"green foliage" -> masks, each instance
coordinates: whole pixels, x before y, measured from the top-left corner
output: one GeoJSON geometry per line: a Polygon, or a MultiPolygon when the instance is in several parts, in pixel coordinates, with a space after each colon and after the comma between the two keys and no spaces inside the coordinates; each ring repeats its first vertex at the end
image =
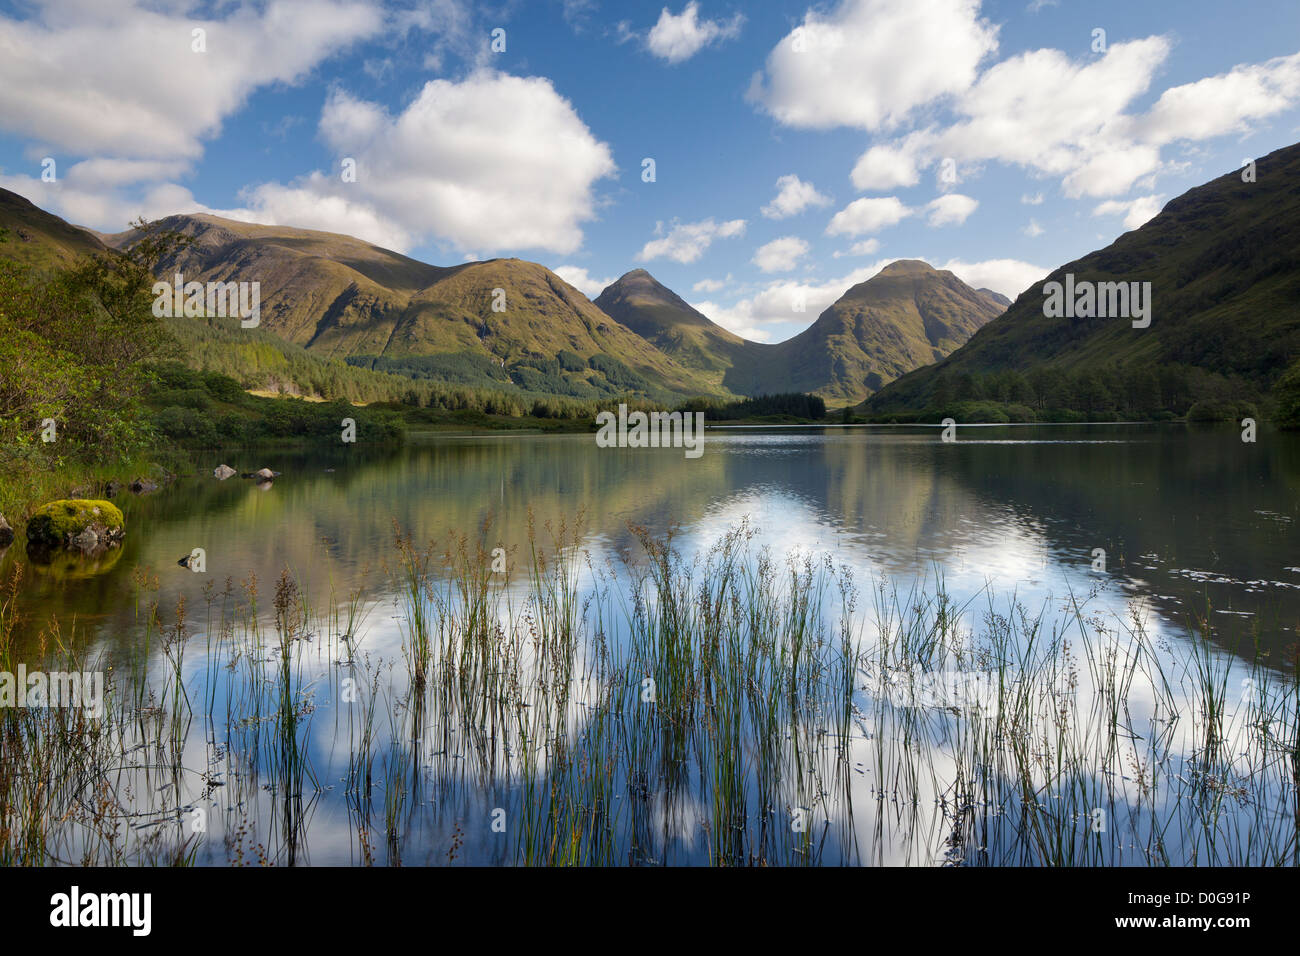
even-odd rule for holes
{"type": "Polygon", "coordinates": [[[0,409],[0,462],[56,463],[62,460],[126,455],[144,446],[151,437],[140,400],[149,383],[143,366],[171,345],[165,329],[152,313],[151,276],[134,258],[113,255],[89,260],[74,267],[49,274],[11,262],[0,260],[0,409]],[[41,442],[42,421],[54,420],[57,441],[41,442]]]}
{"type": "Polygon", "coordinates": [[[169,441],[190,448],[209,448],[272,439],[315,439],[339,441],[343,419],[352,417],[357,426],[358,443],[401,442],[404,432],[399,413],[380,407],[354,407],[349,401],[315,402],[290,398],[262,398],[248,394],[232,379],[217,373],[194,370],[178,363],[162,363],[152,370],[160,388],[149,396],[149,405],[156,410],[152,418],[153,427],[169,441]]]}
{"type": "Polygon", "coordinates": [[[694,398],[680,405],[677,410],[692,412],[703,412],[708,420],[720,421],[766,417],[780,417],[807,420],[823,420],[826,416],[826,402],[819,396],[800,393],[781,393],[783,394],[763,395],[732,402],[719,402],[715,399],[704,397],[694,398]]]}
{"type": "Polygon", "coordinates": [[[1300,361],[1296,361],[1279,380],[1274,390],[1274,397],[1277,403],[1276,420],[1279,426],[1286,429],[1300,429],[1300,361]]]}

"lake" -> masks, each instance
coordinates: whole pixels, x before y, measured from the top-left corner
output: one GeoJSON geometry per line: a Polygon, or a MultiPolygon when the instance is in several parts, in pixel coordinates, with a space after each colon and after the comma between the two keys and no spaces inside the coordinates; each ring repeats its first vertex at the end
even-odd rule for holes
{"type": "Polygon", "coordinates": [[[417,436],[406,447],[230,450],[152,495],[118,497],[129,529],[122,549],[95,565],[27,563],[21,541],[0,559],[0,577],[24,564],[11,659],[36,667],[54,644],[49,619],[78,659],[113,673],[111,744],[79,758],[87,769],[62,797],[85,810],[109,780],[108,807],[48,834],[46,862],[184,860],[199,863],[798,863],[903,864],[1287,862],[1297,850],[1291,664],[1300,614],[1300,437],[1267,431],[1245,444],[1235,428],[1121,425],[963,427],[951,444],[936,429],[876,427],[710,429],[702,458],[674,449],[600,449],[590,435],[417,436]],[[271,485],[207,476],[223,460],[241,473],[266,466],[283,474],[271,485]],[[202,574],[177,565],[194,547],[204,550],[202,574]],[[672,552],[645,548],[672,533],[672,552]]]}

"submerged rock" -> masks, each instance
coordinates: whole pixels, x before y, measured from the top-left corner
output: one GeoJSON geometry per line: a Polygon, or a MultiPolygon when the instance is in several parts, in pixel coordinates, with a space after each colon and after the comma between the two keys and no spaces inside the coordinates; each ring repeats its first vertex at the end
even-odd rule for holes
{"type": "Polygon", "coordinates": [[[158,489],[158,484],[150,479],[142,477],[138,477],[132,482],[129,487],[132,492],[138,495],[152,493],[158,489]]]}
{"type": "Polygon", "coordinates": [[[260,484],[270,482],[279,477],[281,473],[273,471],[267,468],[263,468],[255,472],[245,473],[241,477],[254,479],[260,484]]]}
{"type": "Polygon", "coordinates": [[[124,537],[124,518],[121,511],[107,500],[81,499],[65,499],[54,501],[40,507],[28,522],[26,532],[29,549],[43,550],[64,549],[79,552],[84,555],[93,556],[119,546],[124,537]]]}
{"type": "Polygon", "coordinates": [[[213,476],[219,480],[225,480],[237,474],[234,469],[225,464],[222,464],[213,470],[213,476]]]}

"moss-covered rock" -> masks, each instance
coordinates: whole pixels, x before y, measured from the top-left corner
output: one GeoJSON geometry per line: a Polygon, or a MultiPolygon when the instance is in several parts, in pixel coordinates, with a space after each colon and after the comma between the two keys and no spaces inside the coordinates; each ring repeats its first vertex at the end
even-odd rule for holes
{"type": "Polygon", "coordinates": [[[27,523],[26,536],[30,548],[43,549],[65,548],[89,555],[99,554],[121,543],[125,532],[125,522],[121,511],[109,501],[92,499],[65,499],[49,502],[38,509],[27,523]]]}

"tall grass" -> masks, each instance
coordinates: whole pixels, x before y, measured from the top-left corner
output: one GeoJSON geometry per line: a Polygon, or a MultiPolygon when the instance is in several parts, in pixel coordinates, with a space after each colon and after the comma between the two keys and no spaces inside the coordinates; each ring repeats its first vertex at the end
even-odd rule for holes
{"type": "MultiPolygon", "coordinates": [[[[940,575],[904,590],[875,580],[864,603],[851,569],[807,554],[773,555],[744,523],[702,552],[633,528],[637,547],[623,556],[591,552],[581,521],[534,528],[520,553],[506,552],[490,526],[422,546],[398,529],[391,587],[377,595],[328,596],[317,609],[286,569],[263,610],[256,579],[205,590],[201,612],[179,605],[164,624],[156,604],[140,615],[139,654],[122,662],[89,659],[82,635],[45,626],[44,665],[104,667],[110,675],[109,712],[99,721],[71,711],[0,708],[0,863],[357,863],[361,864],[710,865],[1296,865],[1299,850],[1300,696],[1293,663],[1280,668],[1220,647],[1203,621],[1180,640],[1155,642],[1138,616],[1112,620],[1082,596],[1031,610],[1012,593],[953,600],[940,575]],[[401,618],[394,628],[362,628],[387,603],[401,618]]],[[[16,577],[0,591],[0,671],[17,666],[10,639],[22,584],[16,577]]]]}

